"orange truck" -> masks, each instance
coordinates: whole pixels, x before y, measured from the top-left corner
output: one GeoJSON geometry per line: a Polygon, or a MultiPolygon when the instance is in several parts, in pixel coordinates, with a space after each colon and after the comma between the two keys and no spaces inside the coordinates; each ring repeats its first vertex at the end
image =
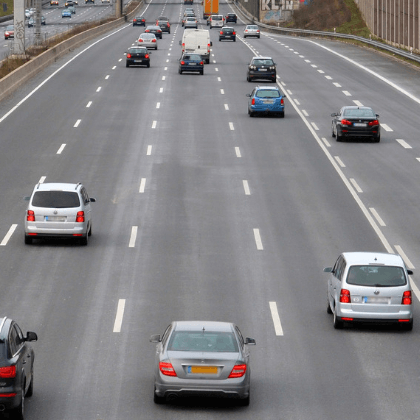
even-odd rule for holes
{"type": "Polygon", "coordinates": [[[204,8],[203,14],[203,18],[207,20],[209,16],[213,14],[219,14],[219,0],[203,0],[203,10],[204,8]]]}

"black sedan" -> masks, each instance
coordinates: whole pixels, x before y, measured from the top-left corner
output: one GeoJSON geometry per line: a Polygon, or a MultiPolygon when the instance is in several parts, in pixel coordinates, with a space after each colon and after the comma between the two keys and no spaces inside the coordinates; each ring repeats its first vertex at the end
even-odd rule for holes
{"type": "Polygon", "coordinates": [[[146,26],[146,20],[144,16],[137,16],[133,18],[133,26],[146,26]]]}
{"type": "Polygon", "coordinates": [[[237,15],[234,13],[227,13],[227,15],[225,17],[225,21],[226,23],[231,22],[237,23],[237,15]]]}
{"type": "Polygon", "coordinates": [[[233,27],[224,27],[220,30],[219,35],[219,41],[226,40],[233,40],[235,43],[236,39],[236,33],[233,27]]]}
{"type": "Polygon", "coordinates": [[[147,26],[145,30],[146,33],[153,33],[156,37],[157,38],[162,39],[162,31],[160,27],[156,25],[150,25],[152,26],[147,26]]]}
{"type": "Polygon", "coordinates": [[[252,58],[252,59],[248,66],[247,77],[247,81],[250,82],[253,80],[269,80],[276,83],[276,65],[272,58],[268,57],[257,56],[252,58]]]}
{"type": "Polygon", "coordinates": [[[144,47],[134,46],[129,48],[126,54],[126,67],[129,67],[131,65],[143,65],[147,67],[150,67],[150,51],[149,53],[146,47],[144,47]]]}
{"type": "Polygon", "coordinates": [[[202,76],[204,73],[204,62],[203,60],[199,54],[194,54],[184,53],[181,57],[179,61],[179,74],[181,74],[186,71],[189,72],[199,72],[202,76]]]}
{"type": "Polygon", "coordinates": [[[333,118],[332,123],[332,137],[336,137],[336,140],[339,142],[351,137],[354,138],[360,137],[361,138],[366,137],[375,142],[380,142],[380,128],[379,115],[374,112],[371,107],[353,106],[345,106],[341,108],[340,112],[330,114],[333,118]]]}

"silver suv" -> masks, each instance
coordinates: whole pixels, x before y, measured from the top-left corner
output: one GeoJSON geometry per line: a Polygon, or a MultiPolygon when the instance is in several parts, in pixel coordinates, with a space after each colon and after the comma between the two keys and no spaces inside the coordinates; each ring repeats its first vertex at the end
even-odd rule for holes
{"type": "Polygon", "coordinates": [[[327,305],[327,312],[334,315],[334,328],[343,328],[344,322],[351,323],[357,322],[364,323],[394,323],[400,325],[402,329],[412,330],[413,325],[412,292],[408,275],[413,275],[412,271],[406,269],[403,259],[399,255],[383,253],[359,252],[346,252],[339,256],[334,266],[325,268],[324,272],[330,273],[328,280],[327,305]]]}
{"type": "Polygon", "coordinates": [[[39,183],[35,187],[31,196],[27,198],[29,203],[26,213],[25,222],[25,244],[31,244],[34,238],[47,237],[75,237],[81,240],[82,245],[88,245],[88,238],[92,233],[92,229],[91,202],[97,201],[93,198],[90,199],[85,188],[81,183],[74,184],[68,183],[39,183]]]}

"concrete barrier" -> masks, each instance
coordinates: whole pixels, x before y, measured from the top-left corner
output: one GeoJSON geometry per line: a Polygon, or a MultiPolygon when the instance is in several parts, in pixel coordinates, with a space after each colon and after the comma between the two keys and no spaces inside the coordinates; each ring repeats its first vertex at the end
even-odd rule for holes
{"type": "Polygon", "coordinates": [[[17,89],[42,70],[72,50],[89,41],[110,31],[130,21],[142,6],[143,2],[141,2],[138,7],[127,15],[127,22],[125,21],[124,17],[88,30],[74,36],[69,39],[62,42],[29,61],[0,80],[0,101],[13,93],[17,89]]]}

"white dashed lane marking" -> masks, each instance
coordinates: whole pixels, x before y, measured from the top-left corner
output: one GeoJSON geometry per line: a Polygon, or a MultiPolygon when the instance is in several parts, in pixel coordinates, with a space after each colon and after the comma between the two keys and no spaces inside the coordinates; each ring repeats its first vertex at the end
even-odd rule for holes
{"type": "Polygon", "coordinates": [[[282,336],[284,335],[280,319],[276,302],[269,302],[270,310],[275,330],[276,336],[282,336]]]}
{"type": "Polygon", "coordinates": [[[121,331],[122,322],[124,313],[126,299],[119,299],[118,305],[117,308],[116,316],[114,324],[113,332],[118,333],[121,331]]]}

